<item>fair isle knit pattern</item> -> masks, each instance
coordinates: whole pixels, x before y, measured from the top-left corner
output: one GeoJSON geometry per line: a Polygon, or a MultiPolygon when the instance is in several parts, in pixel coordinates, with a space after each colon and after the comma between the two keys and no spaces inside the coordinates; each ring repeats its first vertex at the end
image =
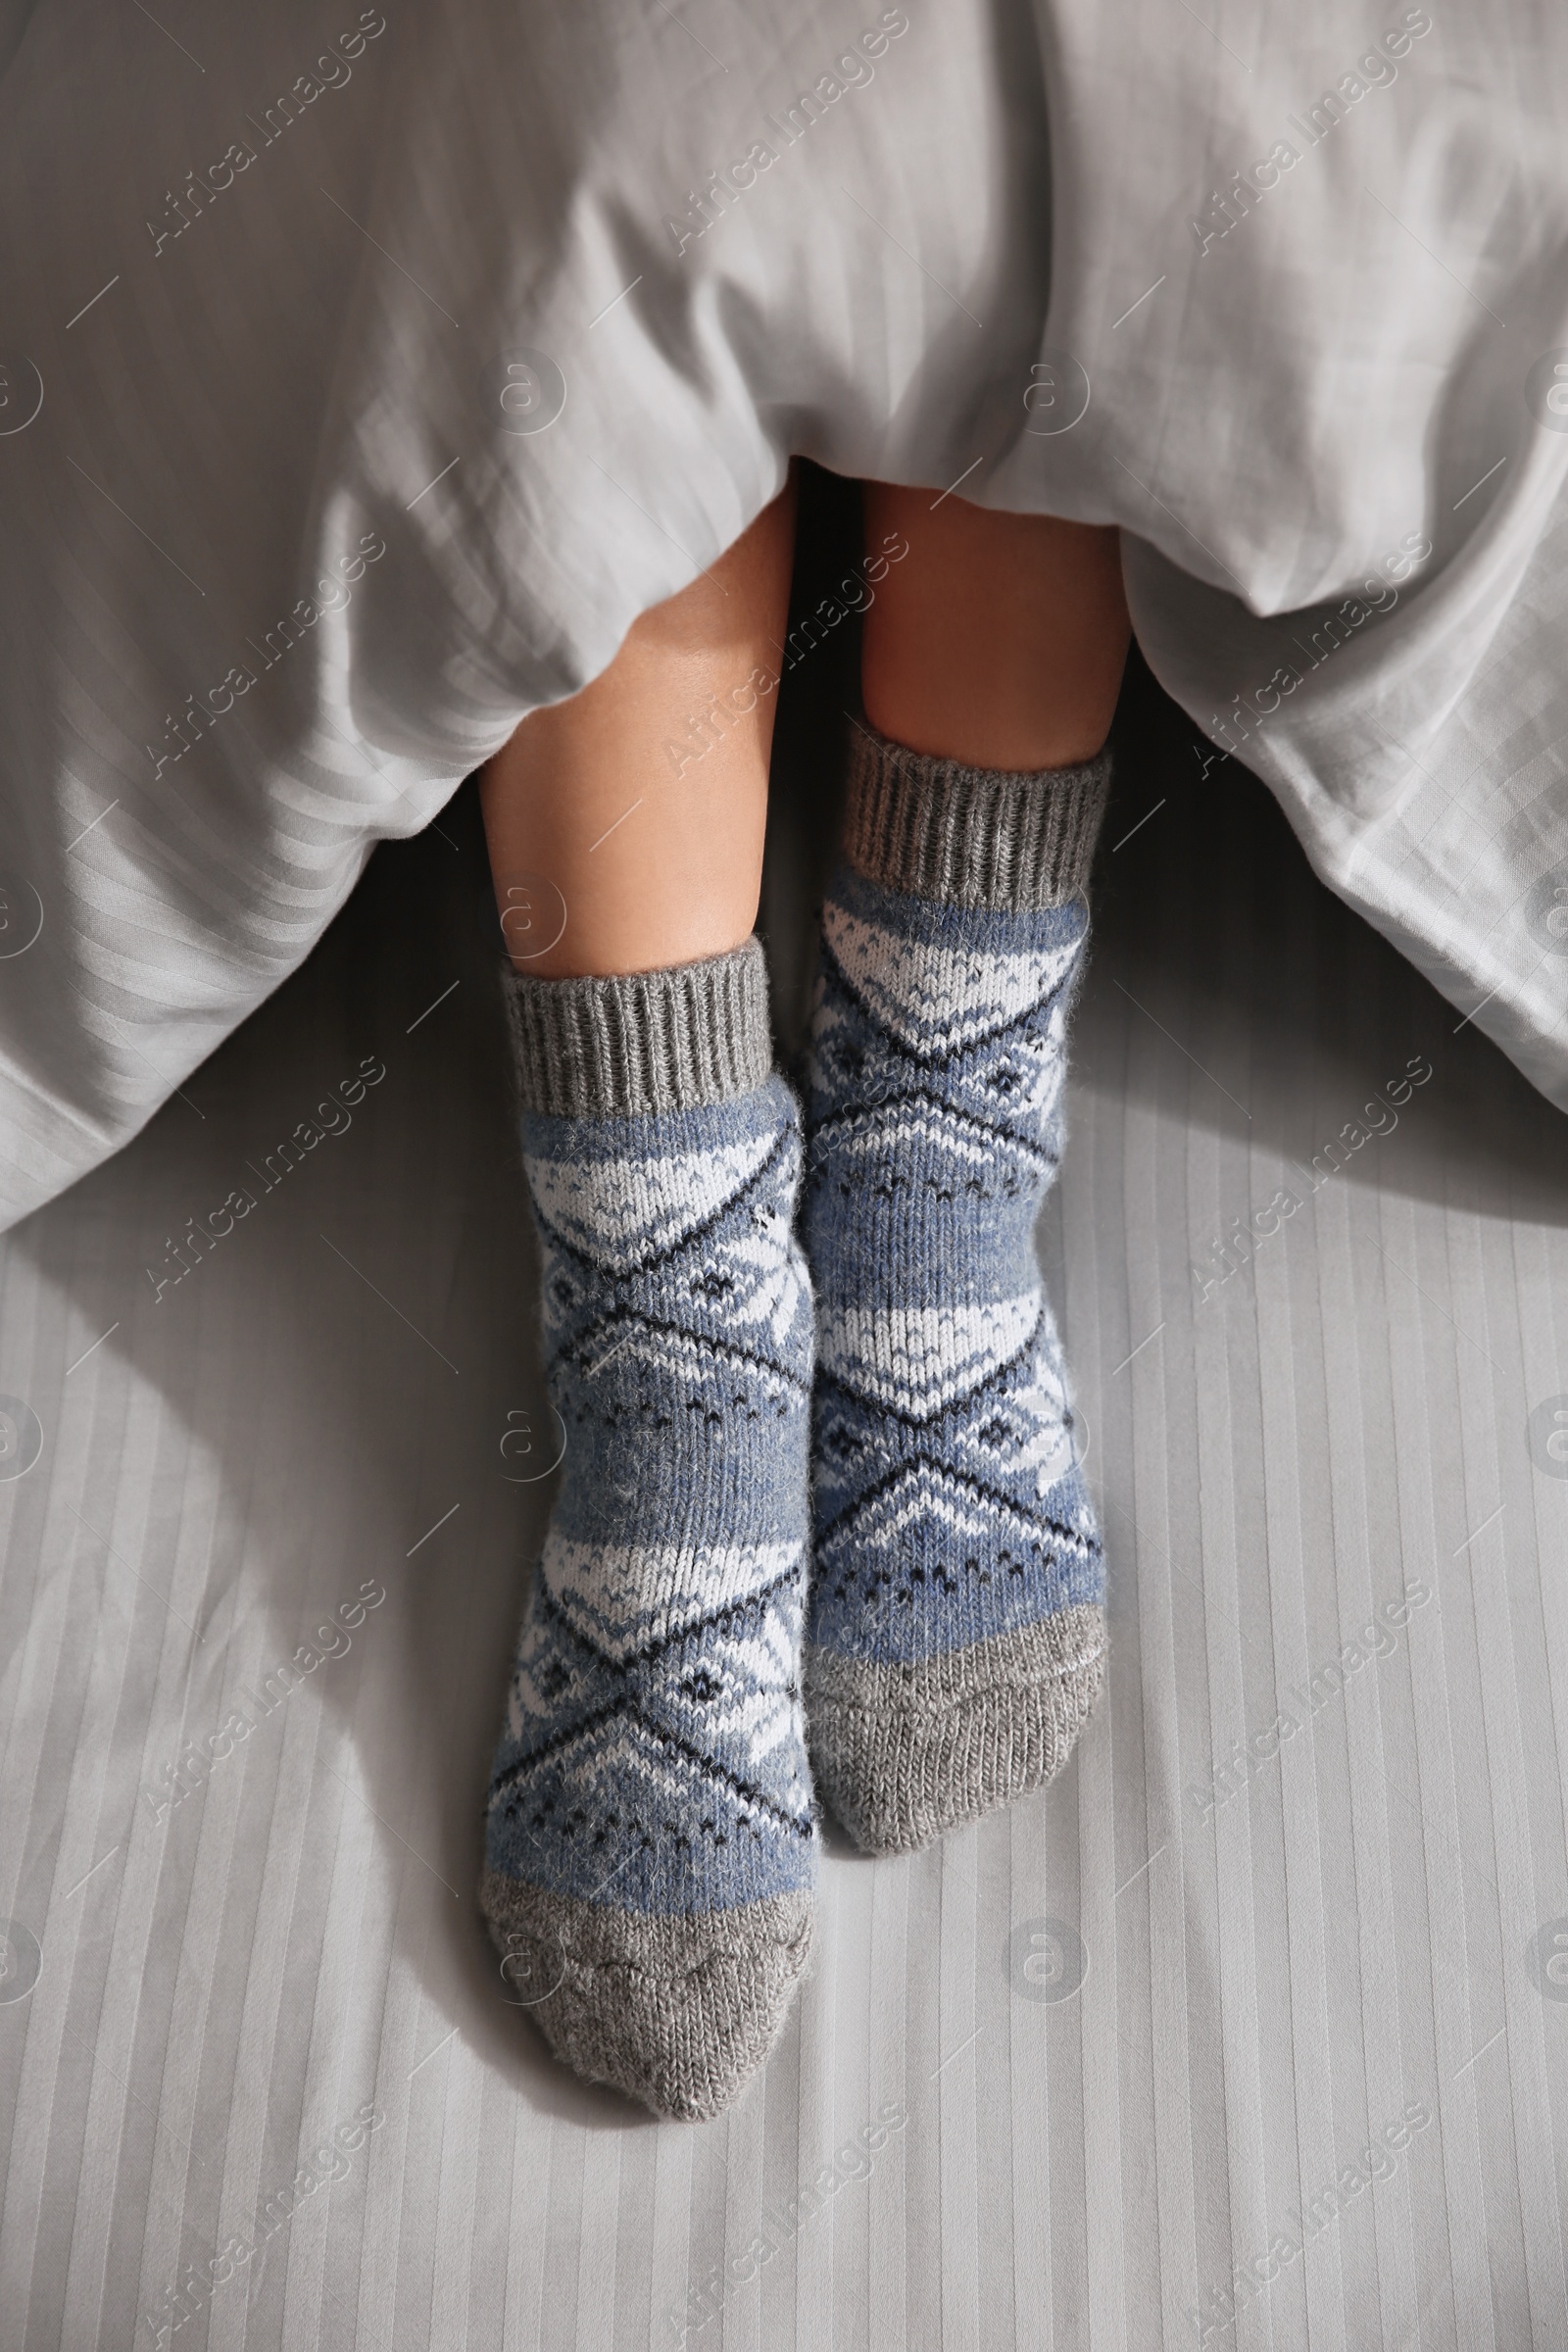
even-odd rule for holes
{"type": "Polygon", "coordinates": [[[1101,1686],[1103,1647],[1102,1552],[1077,1455],[1059,1344],[1034,1253],[1034,1226],[1059,1153],[1067,1016],[1089,925],[1081,893],[1104,798],[1107,762],[1035,776],[983,776],[875,740],[853,771],[847,841],[881,876],[840,860],[826,900],[809,1080],[805,1230],[818,1311],[815,1462],[816,1552],[806,1659],[807,1717],[818,1788],[861,1846],[882,1852],[916,1847],[1049,1778],[1064,1760],[1101,1686]],[[962,874],[964,905],[891,885],[887,872],[907,883],[962,874]],[[1015,819],[1024,843],[987,837],[1015,819]]]}
{"type": "Polygon", "coordinates": [[[658,989],[663,1019],[694,1031],[636,1075],[611,1047],[651,982],[508,980],[524,1102],[522,1151],[540,1242],[547,1390],[564,1430],[562,1480],[517,1657],[490,1789],[483,1903],[513,1980],[556,2053],[586,2077],[613,2083],[663,2114],[708,2117],[728,2104],[770,2048],[809,1947],[818,1840],[804,1737],[800,1667],[808,1524],[812,1306],[793,1225],[802,1152],[796,1099],[768,1069],[765,973],[757,942],[658,989]],[[563,1037],[591,1040],[596,1020],[606,1033],[587,1061],[610,1094],[665,1107],[567,1117],[539,1103],[581,1099],[583,1058],[555,1052],[563,1037]],[[728,1025],[722,1053],[708,1030],[728,1025]]]}

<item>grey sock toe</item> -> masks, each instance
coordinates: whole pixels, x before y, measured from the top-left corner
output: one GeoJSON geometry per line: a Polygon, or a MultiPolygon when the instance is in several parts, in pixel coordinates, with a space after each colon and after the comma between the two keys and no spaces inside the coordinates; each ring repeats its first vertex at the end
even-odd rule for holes
{"type": "Polygon", "coordinates": [[[765,2058],[778,2034],[811,1947],[813,1903],[809,1893],[786,1893],[717,1911],[682,1916],[638,1914],[545,1891],[487,1870],[480,1895],[497,1946],[509,1955],[505,1970],[555,2055],[586,2079],[612,2085],[664,2116],[704,2121],[727,2109],[765,2058]]]}
{"type": "Polygon", "coordinates": [[[981,1817],[1052,1778],[1064,1762],[1098,1695],[1103,1674],[1104,1621],[1102,1607],[1076,1605],[1018,1631],[914,1662],[878,1662],[807,1646],[805,1675],[807,1707],[816,1786],[861,1849],[881,1853],[918,1849],[962,1822],[981,1817]]]}

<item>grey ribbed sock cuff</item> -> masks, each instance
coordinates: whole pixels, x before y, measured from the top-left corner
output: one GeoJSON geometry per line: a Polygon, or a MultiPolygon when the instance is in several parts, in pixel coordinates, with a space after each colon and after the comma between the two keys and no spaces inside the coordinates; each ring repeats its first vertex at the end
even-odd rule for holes
{"type": "Polygon", "coordinates": [[[547,979],[504,967],[503,980],[522,1105],[526,1109],[564,1117],[640,1116],[718,1102],[750,1091],[767,1079],[772,1065],[766,964],[761,945],[755,935],[734,952],[677,966],[627,976],[547,979]]]}
{"type": "Polygon", "coordinates": [[[1085,888],[1108,792],[1112,760],[1108,748],[1080,765],[1035,771],[988,770],[910,751],[862,724],[856,731],[850,769],[843,848],[847,858],[867,878],[912,897],[964,906],[1025,912],[1061,905],[1085,888]]]}

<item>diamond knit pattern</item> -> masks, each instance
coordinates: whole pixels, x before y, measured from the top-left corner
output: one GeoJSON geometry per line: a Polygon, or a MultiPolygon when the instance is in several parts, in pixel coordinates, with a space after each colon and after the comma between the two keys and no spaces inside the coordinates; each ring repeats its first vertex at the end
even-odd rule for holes
{"type": "Polygon", "coordinates": [[[1033,1228],[1059,1156],[1067,1015],[1088,927],[1082,899],[1038,912],[956,907],[895,892],[840,862],[826,904],[809,1078],[805,1229],[818,1310],[815,1467],[816,1552],[807,1649],[808,1705],[818,1785],[862,1844],[910,1846],[1046,1778],[1061,1761],[1100,1683],[1103,1555],[1079,1467],[1058,1340],[1034,1254],[1033,1228]]]}
{"type": "Polygon", "coordinates": [[[565,1431],[561,1485],[520,1642],[489,1795],[485,1901],[497,1936],[524,1946],[541,2027],[579,2071],[619,2082],[666,2113],[714,2113],[766,2048],[807,1952],[818,1842],[804,1735],[800,1664],[806,1571],[812,1306],[793,1225],[801,1159],[799,1109],[785,1082],[776,1077],[731,1100],[633,1118],[523,1116],[524,1158],[542,1250],[544,1343],[549,1396],[565,1431]],[[629,2055],[625,2015],[642,2007],[629,2055]]]}

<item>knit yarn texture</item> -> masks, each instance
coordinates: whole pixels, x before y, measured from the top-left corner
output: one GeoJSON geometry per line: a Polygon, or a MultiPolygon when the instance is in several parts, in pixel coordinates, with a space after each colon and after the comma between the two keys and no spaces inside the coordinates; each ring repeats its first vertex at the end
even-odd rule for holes
{"type": "Polygon", "coordinates": [[[878,741],[853,779],[848,840],[864,856],[933,888],[961,871],[968,905],[911,893],[841,860],[827,893],[809,1074],[805,1232],[819,1314],[814,1457],[815,1565],[805,1659],[809,1732],[817,1787],[861,1844],[878,1851],[917,1846],[1048,1778],[1063,1761],[1100,1687],[1103,1639],[1102,1548],[1077,1451],[1059,1341],[1034,1254],[1034,1224],[1059,1159],[1068,1014],[1089,925],[1083,897],[1040,905],[1082,882],[1104,796],[1104,773],[1076,768],[1041,778],[968,775],[878,741]],[[1010,805],[1030,820],[1025,843],[989,838],[1010,805]],[[872,786],[882,823],[874,835],[863,801],[872,786]],[[1039,808],[1053,789],[1075,808],[1039,808]]]}
{"type": "Polygon", "coordinates": [[[758,945],[689,968],[655,995],[678,1035],[653,1059],[620,1049],[647,983],[511,981],[513,1021],[529,1042],[520,1058],[523,1156],[540,1246],[547,1392],[564,1437],[561,1484],[519,1646],[490,1789],[483,1900],[513,1982],[554,2048],[582,2074],[618,2084],[662,2113],[705,2116],[725,2106],[767,2051],[808,1949],[818,1842],[804,1738],[800,1663],[807,1553],[812,1307],[793,1223],[802,1159],[794,1095],[768,1068],[765,982],[758,945]],[[587,1074],[600,1101],[662,1099],[662,1108],[567,1116],[536,1104],[584,1093],[587,1074]],[[587,1028],[588,1052],[552,1069],[561,1032],[587,1028]]]}

